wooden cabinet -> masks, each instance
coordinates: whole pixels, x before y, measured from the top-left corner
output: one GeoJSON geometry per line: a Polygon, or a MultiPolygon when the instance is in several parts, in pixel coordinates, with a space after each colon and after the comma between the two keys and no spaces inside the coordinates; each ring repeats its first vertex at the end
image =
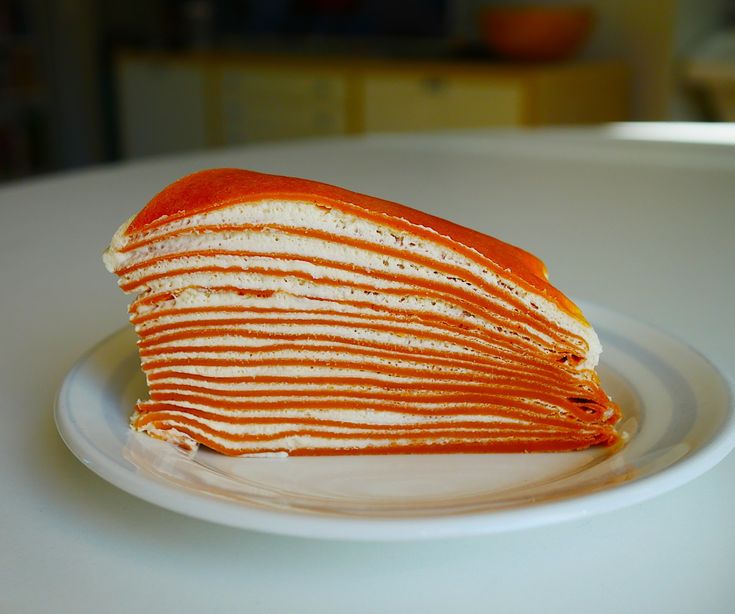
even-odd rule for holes
{"type": "Polygon", "coordinates": [[[227,65],[217,69],[217,87],[219,92],[218,113],[219,117],[218,128],[221,132],[221,141],[226,144],[277,139],[342,134],[346,131],[346,82],[344,78],[333,72],[315,70],[304,72],[291,69],[263,68],[233,65],[227,65]]]}
{"type": "Polygon", "coordinates": [[[478,63],[305,60],[259,57],[125,55],[120,58],[118,69],[120,123],[123,154],[128,157],[214,146],[282,139],[360,133],[603,122],[628,119],[628,91],[626,67],[613,61],[585,64],[508,66],[478,63]]]}
{"type": "Polygon", "coordinates": [[[368,71],[364,75],[364,127],[366,131],[401,131],[502,126],[527,126],[596,123],[628,119],[628,77],[626,68],[618,62],[481,68],[475,65],[450,67],[445,65],[431,69],[410,69],[368,71]]]}
{"type": "Polygon", "coordinates": [[[523,92],[519,84],[511,81],[459,77],[443,74],[395,74],[367,73],[364,79],[364,128],[366,132],[387,131],[413,131],[443,128],[449,129],[494,126],[520,125],[522,121],[523,92]]]}

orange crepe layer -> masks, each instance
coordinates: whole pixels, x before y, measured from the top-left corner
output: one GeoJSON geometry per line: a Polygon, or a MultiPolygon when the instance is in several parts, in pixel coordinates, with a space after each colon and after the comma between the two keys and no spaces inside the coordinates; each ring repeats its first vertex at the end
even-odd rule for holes
{"type": "Polygon", "coordinates": [[[119,230],[105,256],[106,267],[118,275],[121,289],[136,296],[129,309],[151,398],[139,402],[130,422],[134,429],[192,450],[200,444],[228,455],[288,454],[299,455],[569,451],[617,443],[620,411],[602,390],[595,369],[600,349],[597,337],[577,306],[548,282],[544,263],[526,251],[480,233],[405,206],[317,182],[235,169],[215,169],[189,175],[166,188],[119,230]]]}

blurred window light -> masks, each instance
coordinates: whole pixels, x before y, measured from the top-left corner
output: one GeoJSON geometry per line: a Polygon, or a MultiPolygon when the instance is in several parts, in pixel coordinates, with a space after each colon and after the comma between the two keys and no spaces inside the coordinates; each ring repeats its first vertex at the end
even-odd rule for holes
{"type": "Polygon", "coordinates": [[[610,124],[604,128],[605,134],[611,138],[625,140],[660,141],[687,143],[696,143],[720,145],[735,145],[735,123],[675,122],[630,122],[610,124]]]}

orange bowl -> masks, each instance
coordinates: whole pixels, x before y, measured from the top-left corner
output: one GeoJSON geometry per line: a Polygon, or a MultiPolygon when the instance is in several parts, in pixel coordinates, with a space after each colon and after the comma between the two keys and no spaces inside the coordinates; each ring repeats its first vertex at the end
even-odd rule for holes
{"type": "Polygon", "coordinates": [[[583,6],[521,6],[519,7],[501,7],[484,9],[479,16],[480,33],[486,45],[497,54],[508,59],[528,61],[545,61],[569,59],[578,51],[587,39],[594,23],[594,14],[591,8],[583,6]]]}

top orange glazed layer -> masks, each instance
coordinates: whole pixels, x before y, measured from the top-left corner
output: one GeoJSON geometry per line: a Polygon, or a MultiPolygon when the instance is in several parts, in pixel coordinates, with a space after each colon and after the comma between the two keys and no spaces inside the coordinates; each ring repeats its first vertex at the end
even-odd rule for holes
{"type": "Polygon", "coordinates": [[[586,323],[579,309],[565,296],[546,281],[546,270],[542,261],[526,251],[487,235],[403,205],[316,181],[261,173],[235,168],[200,170],[171,184],[153,198],[135,217],[125,231],[128,236],[152,229],[175,220],[233,205],[270,199],[278,200],[308,202],[327,207],[332,207],[367,218],[400,230],[407,230],[437,242],[437,236],[414,226],[429,228],[454,243],[450,246],[456,249],[458,243],[478,252],[496,264],[502,272],[532,291],[537,292],[580,321],[586,323]]]}

